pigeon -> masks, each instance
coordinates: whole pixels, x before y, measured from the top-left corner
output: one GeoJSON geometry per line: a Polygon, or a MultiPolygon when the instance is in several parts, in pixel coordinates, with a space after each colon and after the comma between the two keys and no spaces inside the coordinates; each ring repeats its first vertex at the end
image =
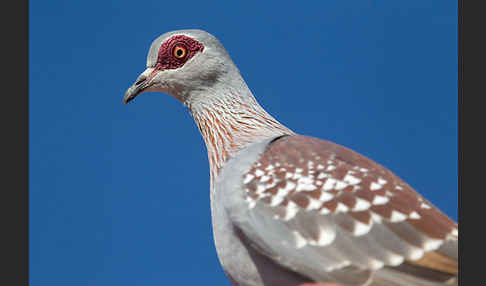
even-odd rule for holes
{"type": "Polygon", "coordinates": [[[139,94],[150,91],[163,92],[171,95],[187,107],[205,141],[210,169],[210,199],[214,241],[220,263],[232,285],[245,286],[285,286],[332,285],[353,286],[458,285],[458,225],[396,175],[374,161],[348,148],[329,141],[296,133],[279,122],[260,106],[226,50],[217,38],[204,30],[175,30],[163,34],[152,42],[147,56],[146,69],[127,90],[123,98],[125,104],[131,101],[139,94]]]}

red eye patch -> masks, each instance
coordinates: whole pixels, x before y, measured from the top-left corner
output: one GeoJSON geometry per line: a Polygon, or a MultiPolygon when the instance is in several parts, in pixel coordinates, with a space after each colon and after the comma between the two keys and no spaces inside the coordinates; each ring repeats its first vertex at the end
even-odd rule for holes
{"type": "Polygon", "coordinates": [[[182,35],[178,35],[170,38],[161,45],[159,50],[157,63],[155,68],[159,70],[170,69],[174,69],[182,67],[185,63],[197,53],[203,51],[204,46],[197,41],[189,37],[182,35]],[[181,57],[177,57],[181,54],[176,49],[185,49],[185,54],[181,57]]]}

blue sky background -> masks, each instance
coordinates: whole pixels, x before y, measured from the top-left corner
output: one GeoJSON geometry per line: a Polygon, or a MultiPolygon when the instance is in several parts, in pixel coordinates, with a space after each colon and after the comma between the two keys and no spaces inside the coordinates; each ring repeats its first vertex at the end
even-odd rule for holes
{"type": "Polygon", "coordinates": [[[287,3],[263,1],[37,1],[30,1],[30,279],[33,286],[82,285],[230,285],[218,262],[212,239],[209,203],[209,171],[205,147],[196,127],[185,107],[170,96],[160,93],[143,94],[126,107],[122,105],[122,95],[145,67],[146,54],[153,39],[167,31],[186,28],[201,28],[217,36],[229,52],[259,102],[277,119],[298,133],[330,140],[358,151],[392,170],[452,218],[457,219],[457,1],[324,1],[287,3]]]}

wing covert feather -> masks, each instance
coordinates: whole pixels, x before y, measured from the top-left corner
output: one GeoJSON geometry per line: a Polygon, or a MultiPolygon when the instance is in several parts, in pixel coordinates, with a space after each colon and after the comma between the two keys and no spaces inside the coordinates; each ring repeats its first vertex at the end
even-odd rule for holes
{"type": "Polygon", "coordinates": [[[430,203],[394,174],[371,160],[349,149],[321,139],[297,135],[283,137],[270,144],[241,178],[242,193],[245,211],[229,207],[228,211],[234,222],[267,255],[282,265],[318,281],[331,281],[349,285],[370,285],[374,272],[377,281],[396,277],[395,283],[417,279],[426,283],[440,283],[437,277],[427,272],[441,272],[448,279],[457,275],[457,224],[430,203]],[[423,273],[417,278],[417,271],[409,273],[406,267],[397,267],[404,264],[419,268],[423,273]]]}

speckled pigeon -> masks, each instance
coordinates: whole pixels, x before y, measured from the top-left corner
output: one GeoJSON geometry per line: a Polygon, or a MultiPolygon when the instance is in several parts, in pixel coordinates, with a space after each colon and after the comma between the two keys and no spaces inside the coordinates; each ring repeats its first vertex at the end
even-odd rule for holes
{"type": "Polygon", "coordinates": [[[148,53],[146,69],[126,92],[123,101],[127,103],[143,92],[160,91],[172,95],[187,107],[195,121],[206,144],[210,168],[210,196],[214,239],[219,259],[232,284],[242,286],[293,286],[316,283],[336,283],[349,286],[366,285],[457,285],[458,267],[458,225],[390,171],[371,160],[347,148],[328,141],[296,134],[273,118],[259,105],[222,44],[212,34],[199,30],[181,30],[165,33],[154,40],[148,53]]]}

